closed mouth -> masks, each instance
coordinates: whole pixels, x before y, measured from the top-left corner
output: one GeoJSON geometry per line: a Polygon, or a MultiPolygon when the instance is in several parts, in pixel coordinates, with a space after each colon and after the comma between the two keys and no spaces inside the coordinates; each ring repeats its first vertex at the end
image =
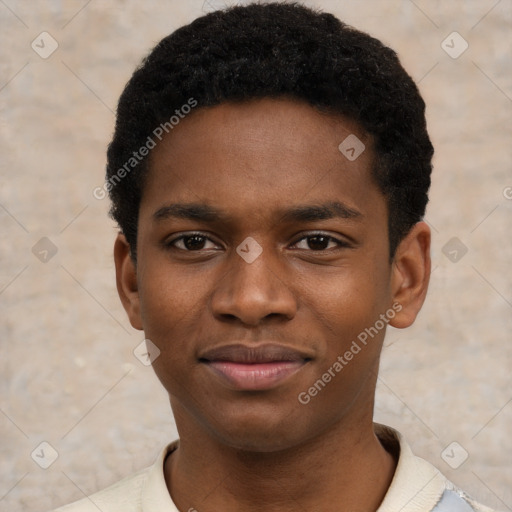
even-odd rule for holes
{"type": "Polygon", "coordinates": [[[268,344],[251,347],[241,344],[232,344],[211,349],[201,354],[199,361],[207,366],[227,387],[240,391],[262,391],[274,388],[296,373],[313,358],[309,355],[282,345],[268,344]]]}
{"type": "Polygon", "coordinates": [[[311,360],[311,356],[282,345],[270,344],[266,344],[252,347],[241,344],[232,344],[218,347],[205,352],[198,358],[202,362],[228,362],[244,364],[258,364],[280,362],[306,362],[311,360]]]}

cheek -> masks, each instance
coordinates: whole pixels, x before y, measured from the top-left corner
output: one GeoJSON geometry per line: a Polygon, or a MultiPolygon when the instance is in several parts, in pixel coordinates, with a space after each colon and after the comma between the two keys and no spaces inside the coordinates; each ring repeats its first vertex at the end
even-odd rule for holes
{"type": "Polygon", "coordinates": [[[172,395],[187,397],[190,377],[194,369],[194,356],[193,343],[202,324],[197,319],[197,310],[201,305],[197,291],[188,278],[185,285],[182,277],[176,278],[174,273],[165,273],[152,276],[146,275],[147,280],[141,292],[141,312],[145,336],[157,346],[160,352],[157,358],[152,362],[153,370],[165,389],[172,395]]]}
{"type": "Polygon", "coordinates": [[[297,293],[301,296],[306,308],[311,310],[316,317],[328,328],[333,336],[339,335],[342,340],[346,342],[347,338],[356,336],[365,328],[371,326],[388,307],[389,287],[389,272],[384,268],[379,270],[375,264],[368,263],[331,269],[327,273],[324,269],[313,276],[308,277],[308,285],[304,284],[297,293]],[[309,285],[313,280],[314,286],[309,285]]]}
{"type": "Polygon", "coordinates": [[[337,279],[318,279],[314,294],[309,294],[310,303],[308,307],[314,318],[317,332],[323,339],[322,352],[312,374],[304,384],[302,399],[309,400],[313,410],[325,418],[325,410],[333,403],[339,404],[334,414],[337,418],[346,413],[357,398],[371,401],[373,394],[373,383],[378,370],[378,363],[387,324],[381,320],[381,314],[385,314],[389,307],[386,300],[387,295],[383,289],[387,280],[386,274],[359,272],[355,269],[345,273],[337,273],[337,279]]]}
{"type": "Polygon", "coordinates": [[[152,363],[155,372],[168,391],[179,392],[180,388],[185,386],[186,380],[196,361],[195,340],[200,339],[204,336],[205,323],[201,317],[206,310],[204,302],[207,295],[207,283],[203,275],[196,272],[194,277],[185,272],[179,272],[174,269],[155,265],[145,272],[143,283],[139,290],[141,301],[141,313],[145,335],[149,339],[157,346],[160,351],[158,358],[152,363]]]}
{"type": "Polygon", "coordinates": [[[162,256],[159,263],[156,256],[150,268],[146,268],[141,278],[139,290],[141,303],[141,312],[145,331],[157,331],[169,332],[180,328],[181,322],[191,316],[201,307],[207,288],[207,284],[204,278],[206,273],[198,271],[190,272],[183,268],[175,268],[166,261],[162,256]]]}

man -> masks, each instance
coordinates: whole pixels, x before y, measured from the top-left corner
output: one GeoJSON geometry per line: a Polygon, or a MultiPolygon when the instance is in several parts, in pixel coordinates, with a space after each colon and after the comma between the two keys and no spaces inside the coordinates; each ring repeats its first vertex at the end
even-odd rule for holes
{"type": "Polygon", "coordinates": [[[295,4],[272,3],[237,7],[203,16],[162,40],[134,73],[120,98],[114,137],[109,147],[106,185],[112,201],[111,214],[121,227],[114,248],[118,291],[133,328],[144,331],[154,370],[168,392],[180,439],[164,448],[155,465],[60,511],[64,512],[237,511],[403,512],[490,511],[453,486],[432,465],[414,456],[398,431],[373,423],[373,405],[380,355],[387,325],[402,329],[412,324],[426,297],[430,272],[430,230],[422,220],[428,199],[433,149],[426,130],[423,99],[391,49],[334,18],[295,4]]]}

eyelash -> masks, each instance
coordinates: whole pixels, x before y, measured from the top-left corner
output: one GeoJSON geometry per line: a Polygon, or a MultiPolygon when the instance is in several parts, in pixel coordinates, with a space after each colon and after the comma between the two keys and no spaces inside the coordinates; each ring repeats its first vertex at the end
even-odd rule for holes
{"type": "MultiPolygon", "coordinates": [[[[202,248],[196,251],[178,248],[174,244],[178,241],[182,240],[196,236],[203,238],[214,243],[216,243],[201,232],[190,232],[165,242],[164,244],[167,248],[176,249],[186,252],[192,253],[193,252],[201,252],[202,248]]],[[[313,232],[303,236],[295,241],[293,245],[295,245],[300,242],[309,238],[320,237],[326,238],[330,241],[333,241],[339,246],[334,249],[346,248],[350,247],[350,243],[338,239],[334,237],[323,232],[313,232]]],[[[307,252],[326,252],[333,249],[333,248],[329,249],[325,249],[317,250],[311,249],[307,252]]]]}

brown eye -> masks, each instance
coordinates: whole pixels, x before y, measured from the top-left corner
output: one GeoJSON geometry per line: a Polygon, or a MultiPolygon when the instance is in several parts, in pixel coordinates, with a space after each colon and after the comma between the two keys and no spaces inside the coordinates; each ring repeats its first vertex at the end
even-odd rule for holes
{"type": "Polygon", "coordinates": [[[321,250],[326,249],[329,243],[330,239],[330,237],[316,235],[311,237],[307,237],[308,243],[308,247],[313,250],[321,250]]]}
{"type": "Polygon", "coordinates": [[[195,235],[191,236],[188,236],[183,238],[183,243],[187,250],[198,250],[204,248],[204,246],[206,242],[206,238],[201,236],[195,235]]]}
{"type": "Polygon", "coordinates": [[[210,242],[214,246],[216,245],[207,237],[201,234],[197,233],[193,233],[186,235],[182,235],[166,243],[167,246],[173,248],[189,252],[199,251],[203,249],[211,249],[215,247],[204,247],[210,242]]]}
{"type": "Polygon", "coordinates": [[[302,243],[302,247],[298,247],[301,249],[307,249],[315,251],[323,251],[329,249],[344,247],[348,247],[348,243],[346,243],[331,236],[320,233],[309,235],[300,239],[295,245],[302,243]],[[335,244],[330,246],[329,244],[335,244]]]}

